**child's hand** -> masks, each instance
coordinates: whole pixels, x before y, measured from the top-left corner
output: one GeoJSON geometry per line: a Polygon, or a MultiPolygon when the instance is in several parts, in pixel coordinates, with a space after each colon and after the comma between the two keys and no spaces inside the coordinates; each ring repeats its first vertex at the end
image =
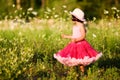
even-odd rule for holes
{"type": "Polygon", "coordinates": [[[65,34],[61,34],[62,39],[63,38],[66,38],[66,35],[65,34]]]}
{"type": "Polygon", "coordinates": [[[72,37],[68,35],[62,34],[61,37],[64,38],[71,39],[72,37]]]}
{"type": "Polygon", "coordinates": [[[77,41],[74,39],[70,39],[72,40],[70,41],[75,43],[77,41]]]}

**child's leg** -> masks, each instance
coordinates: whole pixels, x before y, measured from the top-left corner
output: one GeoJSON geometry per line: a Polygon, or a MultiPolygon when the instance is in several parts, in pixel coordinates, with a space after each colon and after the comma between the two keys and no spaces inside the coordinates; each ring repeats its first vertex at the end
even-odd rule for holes
{"type": "Polygon", "coordinates": [[[85,70],[83,65],[80,65],[80,69],[83,74],[85,70]]]}

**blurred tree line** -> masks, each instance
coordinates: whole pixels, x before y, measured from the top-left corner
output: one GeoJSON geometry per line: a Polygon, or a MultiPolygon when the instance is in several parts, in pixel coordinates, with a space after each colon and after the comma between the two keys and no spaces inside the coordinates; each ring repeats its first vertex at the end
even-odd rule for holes
{"type": "Polygon", "coordinates": [[[104,15],[107,15],[109,17],[115,17],[119,18],[120,10],[119,11],[120,7],[120,4],[119,6],[120,0],[0,0],[0,19],[9,18],[14,18],[19,15],[19,17],[23,18],[29,16],[34,16],[30,13],[32,13],[32,11],[36,11],[37,12],[37,16],[41,17],[45,17],[45,12],[47,13],[46,11],[50,12],[50,11],[54,13],[48,13],[49,15],[53,15],[58,14],[59,16],[63,16],[62,10],[63,12],[63,10],[70,11],[77,7],[83,9],[85,13],[87,18],[90,19],[97,18],[101,19],[100,18],[104,17],[104,15]]]}

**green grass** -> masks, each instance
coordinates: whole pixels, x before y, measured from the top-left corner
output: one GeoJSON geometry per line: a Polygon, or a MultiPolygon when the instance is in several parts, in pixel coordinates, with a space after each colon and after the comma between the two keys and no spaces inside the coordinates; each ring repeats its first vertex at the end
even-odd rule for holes
{"type": "Polygon", "coordinates": [[[80,71],[79,71],[77,66],[75,67],[68,67],[61,64],[55,59],[53,58],[53,54],[64,47],[68,42],[70,40],[62,39],[60,36],[62,33],[71,34],[72,24],[70,21],[66,21],[62,19],[48,20],[44,19],[42,20],[34,20],[29,23],[12,23],[12,21],[1,21],[0,26],[0,75],[0,79],[3,80],[78,80],[76,79],[83,80],[119,80],[120,78],[120,34],[120,20],[117,20],[117,21],[113,19],[108,21],[103,19],[99,21],[95,22],[92,21],[88,22],[86,39],[87,39],[92,46],[97,50],[102,52],[103,54],[102,58],[101,58],[96,62],[86,67],[86,71],[87,75],[86,76],[82,76],[80,71]]]}

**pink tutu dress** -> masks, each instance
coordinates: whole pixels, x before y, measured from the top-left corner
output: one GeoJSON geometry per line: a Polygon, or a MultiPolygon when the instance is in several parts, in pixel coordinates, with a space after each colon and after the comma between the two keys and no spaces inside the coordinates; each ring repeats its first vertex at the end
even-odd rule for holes
{"type": "MultiPolygon", "coordinates": [[[[59,51],[58,53],[54,54],[54,58],[55,58],[61,63],[65,65],[70,66],[82,65],[86,66],[94,62],[99,59],[102,55],[102,53],[98,53],[95,49],[93,49],[91,45],[85,40],[85,39],[81,41],[76,43],[72,42],[68,44],[65,48],[59,51]]],[[[75,26],[73,28],[73,33],[72,37],[75,38],[80,37],[81,35],[79,27],[75,26]]]]}

